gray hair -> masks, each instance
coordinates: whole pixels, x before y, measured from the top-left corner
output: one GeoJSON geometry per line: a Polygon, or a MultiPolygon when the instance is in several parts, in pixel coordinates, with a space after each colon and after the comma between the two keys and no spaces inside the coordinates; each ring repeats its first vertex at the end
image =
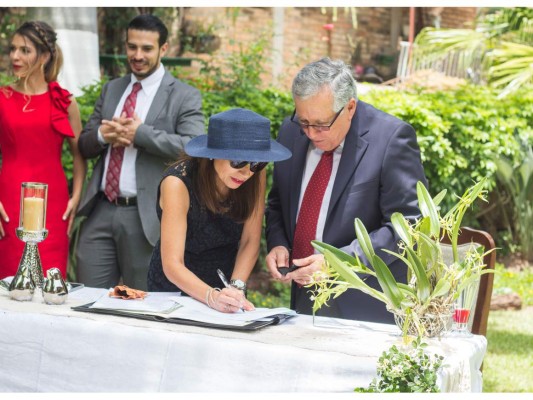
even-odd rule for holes
{"type": "Polygon", "coordinates": [[[357,93],[356,82],[352,74],[351,68],[341,60],[331,60],[328,56],[317,61],[308,64],[295,76],[292,86],[292,94],[294,98],[306,99],[315,95],[322,90],[324,86],[328,85],[334,97],[333,111],[337,112],[348,103],[351,98],[357,99],[357,93]]]}

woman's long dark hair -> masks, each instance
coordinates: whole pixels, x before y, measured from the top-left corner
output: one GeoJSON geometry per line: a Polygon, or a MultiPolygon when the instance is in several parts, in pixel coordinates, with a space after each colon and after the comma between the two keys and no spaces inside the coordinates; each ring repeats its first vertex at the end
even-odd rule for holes
{"type": "Polygon", "coordinates": [[[200,204],[212,212],[219,214],[226,214],[238,222],[244,222],[250,217],[256,208],[260,189],[260,173],[256,173],[236,190],[229,190],[229,194],[225,197],[219,190],[217,184],[218,177],[214,167],[214,160],[203,158],[192,157],[185,154],[182,154],[174,165],[189,161],[193,172],[191,176],[194,192],[197,194],[200,204]]]}

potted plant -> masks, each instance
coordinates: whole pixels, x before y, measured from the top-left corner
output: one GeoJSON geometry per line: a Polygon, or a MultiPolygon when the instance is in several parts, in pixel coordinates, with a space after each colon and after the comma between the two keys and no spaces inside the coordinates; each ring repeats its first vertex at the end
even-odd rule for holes
{"type": "Polygon", "coordinates": [[[484,199],[486,178],[468,189],[444,217],[440,216],[438,205],[447,193],[445,189],[432,199],[422,182],[417,182],[417,195],[422,218],[411,224],[401,213],[396,212],[391,217],[391,222],[400,239],[398,252],[383,250],[402,260],[408,268],[408,284],[397,282],[386,264],[375,252],[366,229],[359,219],[355,219],[355,232],[362,250],[371,265],[365,266],[357,256],[353,257],[330,245],[316,241],[312,242],[313,246],[324,255],[326,263],[323,270],[315,274],[313,282],[314,288],[314,311],[325,305],[332,296],[336,297],[349,288],[359,290],[385,303],[388,310],[394,314],[396,322],[402,330],[404,337],[408,334],[432,337],[439,335],[446,328],[452,314],[454,303],[465,288],[470,288],[482,274],[494,271],[483,268],[484,251],[475,246],[470,246],[460,257],[457,242],[463,217],[466,211],[478,197],[484,199]],[[445,260],[440,242],[443,235],[449,235],[453,257],[451,262],[445,260]],[[364,274],[375,276],[382,290],[376,290],[365,283],[364,274]]]}

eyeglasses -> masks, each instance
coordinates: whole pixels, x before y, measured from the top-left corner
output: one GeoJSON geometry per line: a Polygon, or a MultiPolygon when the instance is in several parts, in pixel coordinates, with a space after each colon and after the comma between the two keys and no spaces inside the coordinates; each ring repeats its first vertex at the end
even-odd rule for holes
{"type": "Polygon", "coordinates": [[[256,173],[260,171],[265,168],[268,163],[269,162],[259,162],[239,161],[230,161],[230,166],[235,169],[240,169],[244,167],[248,164],[250,164],[250,171],[254,173],[256,173]]]}
{"type": "Polygon", "coordinates": [[[344,109],[344,105],[336,114],[335,116],[329,125],[317,125],[307,124],[301,123],[296,115],[296,108],[294,111],[291,117],[290,121],[295,124],[299,126],[303,131],[308,130],[312,128],[319,132],[325,132],[329,131],[331,127],[338,118],[341,113],[344,109]]]}

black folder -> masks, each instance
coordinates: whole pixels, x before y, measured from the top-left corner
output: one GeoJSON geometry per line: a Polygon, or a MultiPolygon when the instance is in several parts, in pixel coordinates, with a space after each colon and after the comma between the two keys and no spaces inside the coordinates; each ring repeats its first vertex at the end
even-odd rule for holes
{"type": "Polygon", "coordinates": [[[141,319],[151,321],[162,322],[202,327],[219,329],[243,331],[256,331],[267,326],[280,324],[294,315],[281,314],[277,314],[260,320],[254,321],[242,326],[223,325],[219,324],[202,322],[187,319],[175,318],[169,318],[158,315],[154,315],[146,313],[131,313],[126,311],[98,308],[89,308],[95,303],[94,302],[70,308],[75,311],[112,315],[141,319]]]}

